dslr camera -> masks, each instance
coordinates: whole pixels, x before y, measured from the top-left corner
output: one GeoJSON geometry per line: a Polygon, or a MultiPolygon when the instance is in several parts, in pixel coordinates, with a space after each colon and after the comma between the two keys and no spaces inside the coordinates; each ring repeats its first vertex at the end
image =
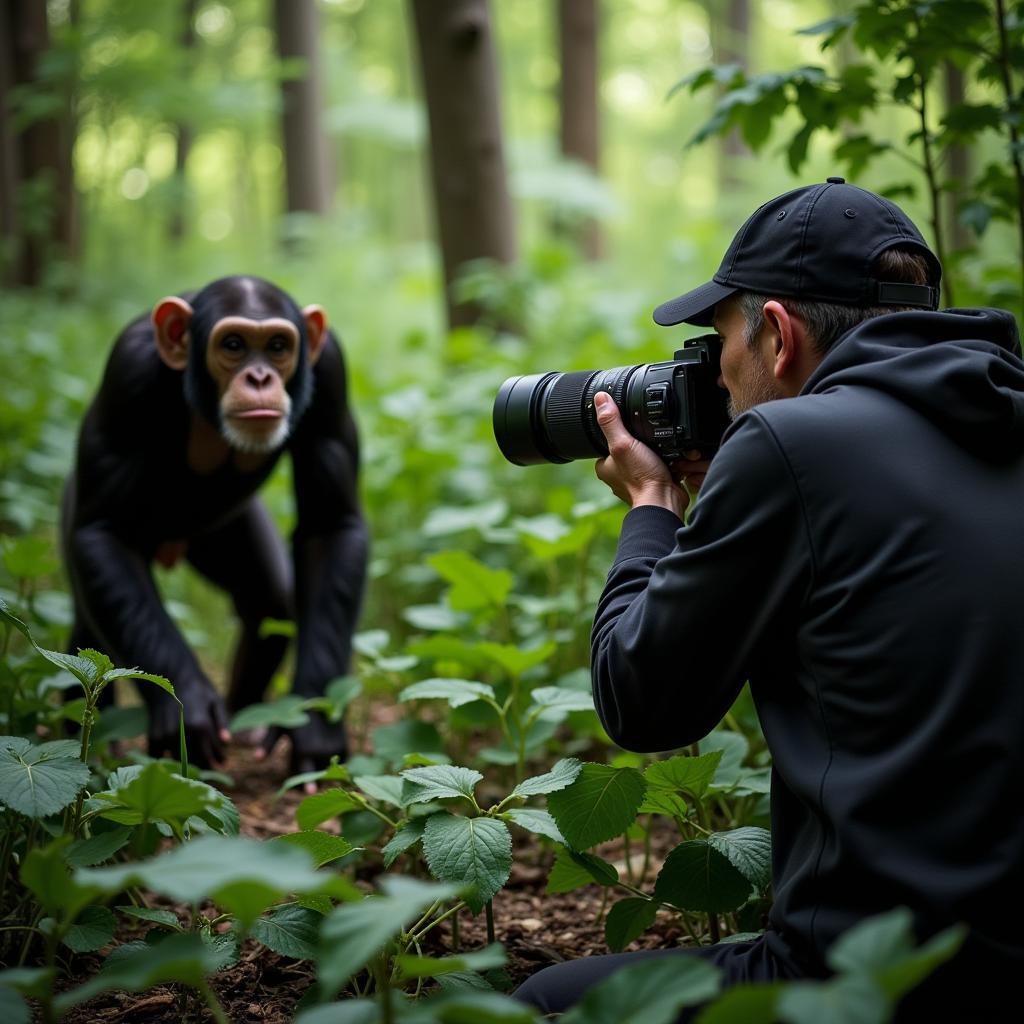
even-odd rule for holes
{"type": "Polygon", "coordinates": [[[576,459],[599,458],[609,454],[604,436],[596,420],[593,396],[601,390],[610,393],[628,430],[668,463],[682,457],[684,451],[697,450],[707,459],[717,450],[729,420],[727,408],[728,393],[718,385],[721,346],[716,334],[687,340],[671,361],[574,372],[548,372],[508,378],[499,389],[493,408],[493,426],[497,444],[505,458],[514,464],[566,463],[576,459]]]}

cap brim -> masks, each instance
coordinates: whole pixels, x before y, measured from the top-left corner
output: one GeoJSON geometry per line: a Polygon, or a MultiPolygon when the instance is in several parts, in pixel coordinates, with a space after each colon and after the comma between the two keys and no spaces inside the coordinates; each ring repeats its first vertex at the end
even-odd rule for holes
{"type": "Polygon", "coordinates": [[[711,325],[715,305],[737,291],[738,287],[722,285],[713,280],[689,292],[662,304],[655,309],[653,316],[654,321],[661,326],[672,326],[682,322],[703,326],[711,325]]]}

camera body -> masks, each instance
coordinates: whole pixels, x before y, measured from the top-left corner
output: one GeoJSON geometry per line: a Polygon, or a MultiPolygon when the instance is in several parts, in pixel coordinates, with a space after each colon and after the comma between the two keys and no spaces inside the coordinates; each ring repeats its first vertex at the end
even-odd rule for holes
{"type": "Polygon", "coordinates": [[[607,446],[597,421],[593,401],[595,393],[606,390],[617,404],[626,428],[668,463],[692,449],[707,457],[714,453],[728,424],[727,392],[718,386],[720,343],[715,334],[687,340],[671,361],[566,373],[552,372],[508,378],[500,387],[492,414],[496,441],[504,456],[513,464],[563,463],[582,458],[598,458],[607,455],[607,446]]]}

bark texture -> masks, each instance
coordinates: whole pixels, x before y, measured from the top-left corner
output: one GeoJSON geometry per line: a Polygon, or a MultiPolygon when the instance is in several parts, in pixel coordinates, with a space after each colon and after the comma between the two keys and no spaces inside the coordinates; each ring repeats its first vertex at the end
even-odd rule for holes
{"type": "Polygon", "coordinates": [[[329,182],[327,147],[322,125],[322,94],[319,43],[319,14],[315,0],[274,0],[275,25],[279,56],[288,60],[298,58],[304,61],[304,71],[300,77],[282,82],[283,108],[282,128],[287,184],[287,208],[289,212],[304,211],[325,215],[330,209],[331,188],[329,182]]]}
{"type": "Polygon", "coordinates": [[[438,232],[442,252],[449,324],[453,326],[476,322],[480,312],[470,304],[455,304],[451,286],[461,266],[469,260],[485,257],[508,263],[516,258],[516,236],[512,205],[507,182],[500,111],[499,80],[488,0],[411,0],[430,132],[430,157],[438,232]]]}

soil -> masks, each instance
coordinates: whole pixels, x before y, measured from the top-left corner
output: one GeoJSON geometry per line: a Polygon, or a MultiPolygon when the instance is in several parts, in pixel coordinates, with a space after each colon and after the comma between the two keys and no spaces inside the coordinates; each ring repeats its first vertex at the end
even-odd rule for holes
{"type": "MultiPolygon", "coordinates": [[[[566,960],[609,952],[604,940],[604,917],[611,903],[596,884],[565,894],[546,894],[544,890],[553,855],[551,848],[518,831],[511,878],[493,900],[495,936],[506,947],[507,963],[504,969],[510,989],[544,966],[566,960]]],[[[250,940],[244,945],[238,963],[212,977],[211,984],[231,1021],[287,1024],[295,1016],[295,1006],[316,977],[313,963],[285,958],[250,940]]],[[[294,789],[275,802],[272,797],[289,772],[283,743],[267,761],[257,762],[248,748],[234,747],[223,769],[234,779],[235,786],[227,791],[240,810],[242,834],[264,839],[296,830],[294,813],[304,794],[294,789]]],[[[178,986],[160,986],[141,993],[110,992],[76,1008],[62,1019],[67,1024],[93,1024],[97,1022],[206,1022],[214,1019],[195,993],[178,986]]],[[[682,939],[678,918],[662,913],[653,927],[627,949],[669,947],[682,939]]],[[[464,911],[460,916],[460,940],[463,951],[487,944],[485,914],[473,917],[464,911]]],[[[107,950],[72,958],[62,987],[73,987],[96,972],[107,950]]],[[[647,876],[648,892],[666,854],[679,839],[668,829],[654,837],[647,876]]],[[[447,922],[434,931],[433,945],[423,948],[427,955],[442,955],[450,950],[451,934],[447,922]]],[[[598,848],[596,852],[616,865],[625,877],[622,840],[598,848]]],[[[124,922],[118,941],[142,938],[147,926],[141,922],[124,922]]],[[[634,852],[634,868],[641,859],[640,851],[634,852]]]]}

